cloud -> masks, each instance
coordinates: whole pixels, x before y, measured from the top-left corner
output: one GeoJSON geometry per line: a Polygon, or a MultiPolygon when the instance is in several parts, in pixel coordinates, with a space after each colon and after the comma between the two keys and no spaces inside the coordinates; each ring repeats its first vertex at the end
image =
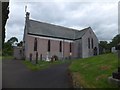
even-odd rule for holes
{"type": "Polygon", "coordinates": [[[73,2],[75,1],[69,2],[62,2],[60,1],[58,2],[55,0],[55,2],[19,2],[11,1],[10,4],[10,10],[9,19],[7,23],[6,30],[7,28],[7,35],[6,39],[7,41],[10,37],[15,36],[21,41],[23,37],[24,28],[25,18],[25,5],[27,5],[28,6],[27,11],[31,12],[30,13],[30,18],[38,21],[51,23],[54,24],[62,26],[74,28],[80,30],[87,27],[91,26],[93,30],[97,36],[99,40],[110,40],[117,34],[118,30],[118,6],[117,2],[105,2],[101,3],[95,2],[73,2]]]}

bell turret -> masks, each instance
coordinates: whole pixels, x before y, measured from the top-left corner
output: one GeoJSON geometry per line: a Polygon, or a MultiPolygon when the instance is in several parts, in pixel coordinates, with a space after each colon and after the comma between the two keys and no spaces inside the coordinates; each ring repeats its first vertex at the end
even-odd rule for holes
{"type": "Polygon", "coordinates": [[[29,20],[30,13],[28,12],[26,12],[26,20],[29,20]]]}

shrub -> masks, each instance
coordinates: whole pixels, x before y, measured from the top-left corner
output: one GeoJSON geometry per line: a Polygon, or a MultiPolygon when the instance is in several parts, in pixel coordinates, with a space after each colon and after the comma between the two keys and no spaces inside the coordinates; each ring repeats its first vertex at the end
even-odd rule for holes
{"type": "Polygon", "coordinates": [[[58,60],[58,57],[55,55],[54,54],[51,58],[51,60],[52,62],[58,60]]]}

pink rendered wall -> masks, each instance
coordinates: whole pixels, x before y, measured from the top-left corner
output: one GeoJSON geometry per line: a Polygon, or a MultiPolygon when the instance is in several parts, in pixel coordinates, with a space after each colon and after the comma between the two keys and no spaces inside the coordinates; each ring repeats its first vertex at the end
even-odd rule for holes
{"type": "MultiPolygon", "coordinates": [[[[56,40],[50,40],[51,45],[50,49],[49,56],[50,57],[54,55],[57,55],[59,57],[57,58],[62,58],[62,52],[63,52],[64,55],[63,56],[68,58],[70,55],[70,42],[64,42],[64,44],[62,40],[62,46],[64,46],[62,51],[61,53],[59,50],[59,47],[60,41],[56,40]]],[[[37,40],[37,45],[38,59],[40,59],[40,55],[42,54],[43,59],[46,59],[46,57],[48,50],[48,40],[50,39],[37,38],[36,36],[37,40]]],[[[36,55],[36,51],[34,51],[34,41],[35,37],[33,36],[31,36],[27,35],[27,38],[28,42],[27,40],[28,45],[27,48],[28,48],[26,53],[28,60],[29,58],[30,53],[32,53],[33,57],[32,59],[35,60],[36,56],[35,53],[36,55]]],[[[73,45],[72,47],[72,52],[73,50],[73,45]]]]}

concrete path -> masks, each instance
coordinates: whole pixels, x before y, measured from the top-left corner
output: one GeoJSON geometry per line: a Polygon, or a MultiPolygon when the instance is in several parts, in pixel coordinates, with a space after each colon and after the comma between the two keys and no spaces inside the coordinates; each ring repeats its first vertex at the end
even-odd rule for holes
{"type": "Polygon", "coordinates": [[[3,88],[69,88],[71,87],[69,82],[69,78],[67,74],[67,72],[68,64],[62,64],[53,66],[47,69],[36,71],[32,71],[26,68],[26,67],[23,63],[22,65],[22,61],[18,60],[3,60],[3,65],[2,63],[3,67],[2,69],[3,71],[2,84],[3,88]]]}

